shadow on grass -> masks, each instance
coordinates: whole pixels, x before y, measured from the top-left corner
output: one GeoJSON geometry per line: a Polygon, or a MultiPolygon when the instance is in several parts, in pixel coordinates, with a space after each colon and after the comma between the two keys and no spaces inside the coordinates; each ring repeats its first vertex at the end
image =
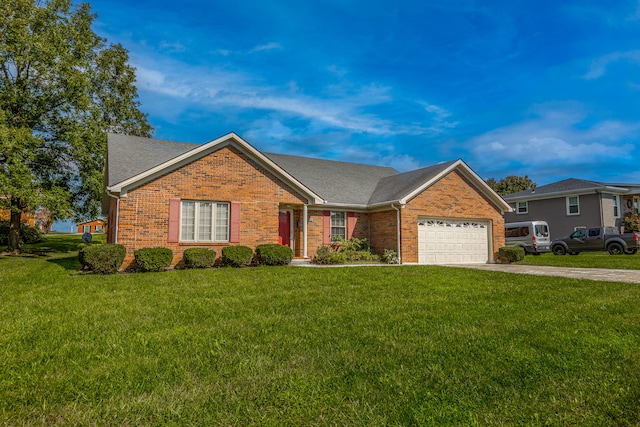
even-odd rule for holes
{"type": "Polygon", "coordinates": [[[77,254],[74,254],[67,257],[61,257],[49,259],[46,261],[55,264],[70,272],[76,272],[80,270],[80,265],[77,254]]]}

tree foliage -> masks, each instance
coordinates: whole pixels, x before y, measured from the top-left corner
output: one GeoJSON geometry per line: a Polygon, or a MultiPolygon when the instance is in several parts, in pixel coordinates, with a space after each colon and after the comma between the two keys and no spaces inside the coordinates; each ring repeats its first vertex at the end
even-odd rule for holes
{"type": "Polygon", "coordinates": [[[106,148],[106,131],[150,137],[151,128],[145,115],[140,111],[135,81],[135,71],[128,63],[128,52],[121,45],[109,45],[92,31],[91,26],[95,17],[88,4],[72,5],[70,0],[12,0],[0,2],[0,171],[0,207],[11,211],[10,251],[19,249],[20,213],[43,206],[56,218],[74,217],[84,219],[97,215],[102,189],[102,178],[106,148]]]}
{"type": "Polygon", "coordinates": [[[527,176],[522,177],[511,175],[497,181],[493,178],[486,179],[486,183],[497,193],[502,196],[515,193],[522,191],[533,189],[538,185],[535,183],[527,176]]]}

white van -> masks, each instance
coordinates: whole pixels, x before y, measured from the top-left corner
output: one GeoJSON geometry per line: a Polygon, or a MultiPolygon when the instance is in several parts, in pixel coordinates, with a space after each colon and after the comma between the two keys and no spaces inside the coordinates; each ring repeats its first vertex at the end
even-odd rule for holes
{"type": "Polygon", "coordinates": [[[505,223],[505,235],[506,245],[513,246],[520,246],[525,249],[525,253],[537,255],[544,252],[549,252],[551,240],[548,224],[544,221],[523,221],[525,222],[505,223]]]}

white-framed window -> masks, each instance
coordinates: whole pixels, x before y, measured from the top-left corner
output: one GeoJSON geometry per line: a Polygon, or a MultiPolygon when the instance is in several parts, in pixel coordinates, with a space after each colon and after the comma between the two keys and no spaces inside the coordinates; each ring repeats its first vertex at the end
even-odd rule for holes
{"type": "Polygon", "coordinates": [[[91,226],[89,225],[84,225],[83,228],[83,233],[91,233],[91,226]]]}
{"type": "Polygon", "coordinates": [[[103,232],[103,226],[101,225],[96,225],[95,227],[95,231],[96,233],[100,233],[103,232]]]}
{"type": "Polygon", "coordinates": [[[570,196],[566,197],[566,203],[567,215],[578,215],[580,214],[579,203],[579,196],[570,196]]]}
{"type": "Polygon", "coordinates": [[[640,211],[640,203],[638,198],[636,197],[634,197],[633,200],[633,213],[639,213],[640,211]]]}
{"type": "Polygon", "coordinates": [[[516,205],[516,214],[527,214],[528,212],[528,202],[526,201],[522,201],[524,202],[517,202],[516,205]]]}
{"type": "Polygon", "coordinates": [[[615,219],[620,217],[620,208],[619,204],[620,200],[620,196],[618,195],[613,195],[612,197],[613,211],[615,219]]]}
{"type": "Polygon", "coordinates": [[[347,216],[346,212],[331,211],[331,241],[335,240],[337,236],[341,237],[346,240],[347,236],[347,216]]]}
{"type": "Polygon", "coordinates": [[[229,242],[230,217],[230,204],[226,202],[198,201],[193,201],[181,200],[180,231],[180,240],[190,242],[229,242]]]}

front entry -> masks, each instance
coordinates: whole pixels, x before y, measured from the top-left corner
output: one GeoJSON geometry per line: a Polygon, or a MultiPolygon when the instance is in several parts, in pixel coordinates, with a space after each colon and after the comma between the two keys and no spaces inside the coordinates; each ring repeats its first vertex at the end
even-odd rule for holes
{"type": "Polygon", "coordinates": [[[291,211],[279,211],[279,231],[278,242],[279,244],[291,247],[290,237],[291,229],[291,211]]]}

